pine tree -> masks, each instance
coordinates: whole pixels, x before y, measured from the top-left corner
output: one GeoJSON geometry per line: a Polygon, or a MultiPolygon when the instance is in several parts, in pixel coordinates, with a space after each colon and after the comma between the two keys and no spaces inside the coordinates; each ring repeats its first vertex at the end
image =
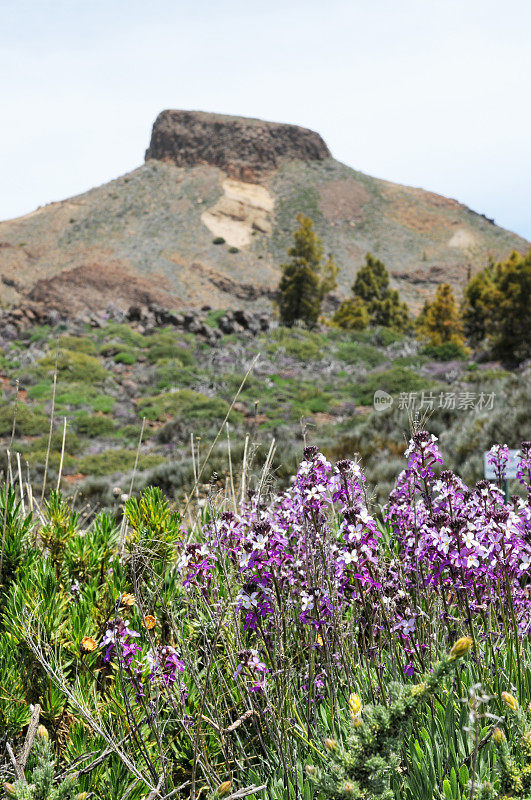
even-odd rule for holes
{"type": "Polygon", "coordinates": [[[517,363],[531,357],[531,303],[529,299],[531,295],[531,250],[525,257],[514,251],[506,261],[490,265],[472,278],[466,289],[463,307],[463,316],[466,333],[473,345],[485,341],[491,347],[493,355],[508,364],[517,363]]]}
{"type": "Polygon", "coordinates": [[[390,288],[390,279],[388,271],[383,262],[368,253],[366,257],[366,263],[358,272],[352,288],[353,295],[365,303],[372,325],[379,325],[399,330],[408,330],[411,326],[407,305],[400,300],[399,291],[390,288]]]}
{"type": "Polygon", "coordinates": [[[352,297],[343,301],[335,313],[333,318],[333,322],[340,327],[349,330],[363,330],[369,325],[369,315],[365,303],[358,297],[352,297]]]}
{"type": "Polygon", "coordinates": [[[290,326],[299,319],[311,326],[317,322],[322,302],[326,294],[335,288],[338,269],[332,256],[330,256],[323,269],[322,265],[323,251],[321,240],[314,230],[312,221],[300,213],[297,218],[300,227],[293,234],[294,243],[287,251],[290,261],[280,266],[283,272],[279,285],[279,298],[278,302],[281,320],[286,325],[290,326]]]}
{"type": "Polygon", "coordinates": [[[416,321],[419,337],[426,340],[429,345],[437,347],[442,345],[451,344],[463,347],[465,341],[463,333],[463,325],[451,285],[447,283],[438,285],[434,299],[429,305],[424,307],[420,322],[416,321]]]}

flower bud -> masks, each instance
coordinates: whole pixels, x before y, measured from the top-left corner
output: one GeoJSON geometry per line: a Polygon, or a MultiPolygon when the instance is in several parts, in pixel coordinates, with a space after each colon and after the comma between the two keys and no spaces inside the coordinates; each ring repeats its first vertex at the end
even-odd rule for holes
{"type": "Polygon", "coordinates": [[[343,794],[348,797],[353,797],[355,789],[354,785],[350,782],[345,782],[343,785],[342,790],[343,788],[343,794]]]}
{"type": "Polygon", "coordinates": [[[360,714],[362,706],[362,702],[360,696],[355,693],[351,693],[349,699],[349,708],[350,714],[352,718],[356,717],[360,714]]]}
{"type": "Polygon", "coordinates": [[[324,745],[327,750],[329,751],[333,751],[337,750],[337,741],[334,739],[330,738],[326,738],[324,741],[324,745]]]}
{"type": "Polygon", "coordinates": [[[501,692],[501,698],[504,703],[509,708],[515,713],[518,709],[518,701],[514,696],[507,692],[501,692]]]}
{"type": "Polygon", "coordinates": [[[473,642],[472,638],[468,636],[463,636],[456,641],[450,651],[449,655],[452,660],[459,658],[468,654],[472,648],[473,642]]]}
{"type": "Polygon", "coordinates": [[[49,738],[49,734],[46,728],[43,724],[40,724],[37,729],[37,730],[36,734],[39,739],[44,740],[48,740],[49,738]]]}
{"type": "Polygon", "coordinates": [[[504,733],[501,729],[497,727],[494,731],[492,737],[494,742],[499,745],[506,741],[506,738],[504,733]]]}
{"type": "Polygon", "coordinates": [[[218,797],[222,797],[228,794],[230,790],[232,785],[232,781],[231,780],[227,780],[223,782],[222,782],[218,788],[218,797]]]}

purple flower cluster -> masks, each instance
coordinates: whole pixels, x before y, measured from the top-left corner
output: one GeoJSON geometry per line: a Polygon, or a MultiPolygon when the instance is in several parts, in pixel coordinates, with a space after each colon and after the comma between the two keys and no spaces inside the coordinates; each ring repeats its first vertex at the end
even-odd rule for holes
{"type": "MultiPolygon", "coordinates": [[[[366,506],[364,487],[365,480],[358,465],[349,460],[341,460],[334,466],[314,447],[307,447],[291,489],[274,497],[266,506],[257,495],[251,497],[238,515],[228,511],[212,521],[203,532],[205,540],[201,545],[186,546],[178,563],[183,582],[188,588],[200,589],[202,597],[207,597],[215,569],[228,560],[240,585],[235,599],[236,613],[241,615],[243,630],[249,635],[254,633],[261,638],[263,650],[258,659],[267,661],[272,670],[271,656],[281,629],[291,625],[301,625],[314,630],[309,639],[321,634],[348,608],[362,609],[369,604],[369,596],[379,589],[377,543],[380,533],[366,506]]],[[[263,690],[266,671],[262,671],[255,690],[263,690]]]]}
{"type": "MultiPolygon", "coordinates": [[[[117,617],[109,623],[100,645],[105,650],[103,659],[105,663],[109,663],[113,658],[119,663],[130,681],[138,700],[146,697],[146,689],[148,685],[157,682],[169,687],[173,686],[185,669],[184,663],[179,657],[175,648],[168,645],[152,645],[144,656],[142,650],[136,640],[142,635],[130,627],[130,622],[117,617]]],[[[180,697],[184,700],[186,693],[185,686],[179,680],[180,697]]]]}
{"type": "MultiPolygon", "coordinates": [[[[483,479],[471,490],[451,471],[444,470],[436,477],[435,466],[442,462],[435,437],[425,432],[414,433],[407,452],[408,465],[398,478],[385,512],[385,516],[401,546],[400,583],[410,597],[421,589],[434,591],[445,605],[447,618],[456,610],[448,606],[466,608],[465,616],[486,613],[491,605],[507,607],[512,603],[517,612],[518,628],[523,635],[531,629],[531,618],[525,585],[527,572],[531,564],[531,549],[527,535],[528,505],[521,500],[506,504],[500,487],[483,479]]],[[[392,603],[397,627],[406,639],[414,632],[418,610],[406,603],[401,606],[396,596],[392,603]]],[[[493,446],[487,459],[494,467],[500,483],[504,480],[509,448],[505,446],[493,446]]]]}

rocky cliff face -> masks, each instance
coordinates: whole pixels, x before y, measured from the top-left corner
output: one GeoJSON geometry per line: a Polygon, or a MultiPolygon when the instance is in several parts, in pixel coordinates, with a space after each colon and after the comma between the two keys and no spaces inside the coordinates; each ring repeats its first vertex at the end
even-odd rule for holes
{"type": "Polygon", "coordinates": [[[231,177],[246,181],[253,181],[278,168],[284,161],[297,159],[303,161],[321,161],[332,156],[320,135],[308,129],[293,125],[193,111],[165,110],[159,114],[153,126],[151,141],[145,155],[146,161],[153,159],[172,163],[181,167],[194,166],[204,164],[221,168],[231,177]]]}

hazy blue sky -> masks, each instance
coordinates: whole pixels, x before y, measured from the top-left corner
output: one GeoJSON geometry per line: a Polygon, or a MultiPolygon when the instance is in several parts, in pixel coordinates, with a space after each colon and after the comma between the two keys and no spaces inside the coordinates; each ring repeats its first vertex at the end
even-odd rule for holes
{"type": "Polygon", "coordinates": [[[185,0],[0,0],[0,219],[21,215],[43,204],[81,192],[140,165],[155,116],[164,108],[201,109],[297,123],[320,131],[337,159],[371,175],[432,190],[454,197],[531,240],[531,1],[523,0],[273,0],[185,0]]]}

